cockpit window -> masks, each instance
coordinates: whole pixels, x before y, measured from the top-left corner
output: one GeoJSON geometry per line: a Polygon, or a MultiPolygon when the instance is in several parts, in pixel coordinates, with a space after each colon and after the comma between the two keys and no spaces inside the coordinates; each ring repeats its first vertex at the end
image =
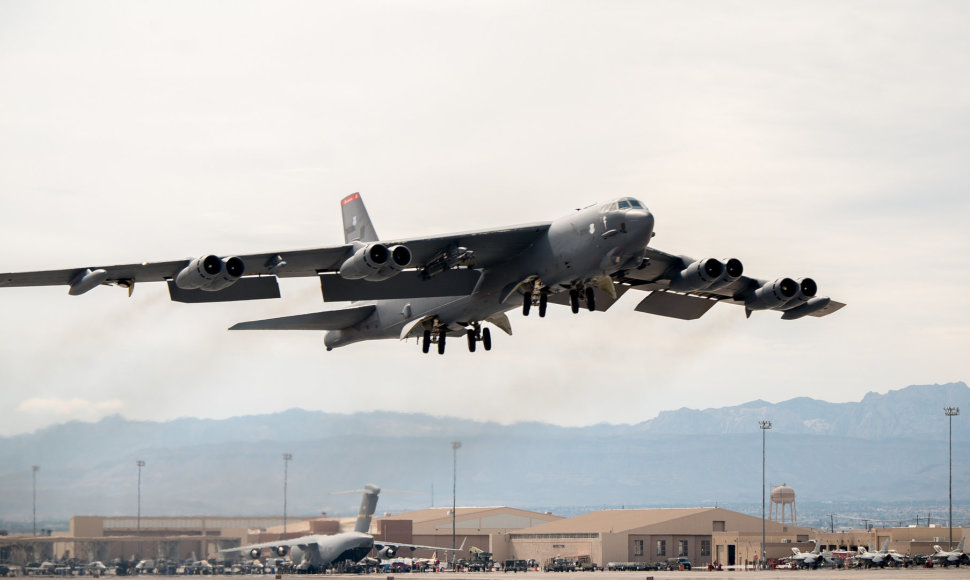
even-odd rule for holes
{"type": "Polygon", "coordinates": [[[620,200],[618,203],[618,209],[629,209],[631,208],[631,204],[629,200],[623,199],[625,200],[620,200]]]}

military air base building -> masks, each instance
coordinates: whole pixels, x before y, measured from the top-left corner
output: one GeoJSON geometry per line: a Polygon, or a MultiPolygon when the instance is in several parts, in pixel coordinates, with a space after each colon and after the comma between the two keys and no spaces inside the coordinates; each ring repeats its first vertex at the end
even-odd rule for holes
{"type": "MultiPolygon", "coordinates": [[[[732,554],[737,555],[737,547],[727,544],[715,549],[713,534],[730,530],[748,533],[757,531],[760,538],[762,519],[717,507],[711,508],[677,508],[609,510],[593,512],[509,534],[509,543],[516,558],[533,558],[541,562],[557,556],[572,557],[587,555],[597,564],[604,566],[611,562],[665,562],[671,558],[686,557],[695,565],[705,565],[716,560],[726,564],[732,554]]],[[[792,542],[809,540],[811,529],[766,521],[766,529],[772,536],[785,538],[792,542]]]]}
{"type": "MultiPolygon", "coordinates": [[[[760,552],[762,518],[720,508],[677,508],[602,510],[569,518],[508,507],[459,508],[454,517],[456,547],[465,544],[458,557],[469,559],[472,548],[492,553],[493,561],[535,560],[541,564],[554,557],[587,557],[603,568],[611,562],[659,562],[686,556],[696,567],[717,561],[726,567],[755,566],[760,552]]],[[[47,536],[12,536],[0,538],[0,548],[11,562],[77,557],[88,561],[141,558],[176,560],[197,559],[223,559],[222,549],[314,534],[328,535],[352,529],[356,518],[289,517],[284,535],[282,517],[140,517],[79,516],[70,519],[70,530],[47,536]]],[[[911,555],[932,553],[934,544],[948,548],[947,527],[919,527],[880,528],[829,533],[766,519],[765,526],[768,561],[790,556],[794,547],[810,552],[818,540],[824,550],[853,552],[860,547],[880,547],[888,539],[892,550],[911,555]]],[[[374,518],[371,531],[378,541],[448,547],[452,545],[452,514],[450,508],[433,508],[374,518]]],[[[968,528],[954,528],[954,545],[970,532],[968,528]]],[[[431,557],[433,550],[419,550],[398,556],[431,557]]],[[[436,557],[443,561],[449,557],[440,551],[436,557]]]]}

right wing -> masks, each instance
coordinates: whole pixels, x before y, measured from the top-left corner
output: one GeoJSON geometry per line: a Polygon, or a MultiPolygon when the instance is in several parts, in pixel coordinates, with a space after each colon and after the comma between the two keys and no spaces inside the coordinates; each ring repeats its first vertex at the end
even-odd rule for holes
{"type": "Polygon", "coordinates": [[[772,281],[748,277],[740,273],[742,267],[739,261],[730,261],[739,271],[732,276],[724,261],[712,266],[722,268],[719,281],[712,284],[705,283],[700,268],[709,260],[695,260],[686,256],[678,256],[648,247],[641,267],[623,271],[614,276],[616,281],[632,288],[651,292],[636,307],[637,311],[686,320],[699,318],[717,303],[722,302],[744,306],[748,315],[754,310],[783,310],[782,319],[794,319],[806,316],[821,317],[841,309],[845,304],[823,297],[815,296],[815,282],[807,278],[795,280],[784,278],[772,281]],[[694,278],[683,273],[693,268],[694,278]]]}

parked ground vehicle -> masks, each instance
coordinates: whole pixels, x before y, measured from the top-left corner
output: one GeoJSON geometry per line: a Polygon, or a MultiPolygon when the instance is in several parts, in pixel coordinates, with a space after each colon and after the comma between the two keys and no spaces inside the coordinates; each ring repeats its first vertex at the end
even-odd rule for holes
{"type": "Polygon", "coordinates": [[[668,569],[673,570],[691,570],[692,565],[688,557],[680,557],[678,558],[672,558],[668,559],[668,569]]]}

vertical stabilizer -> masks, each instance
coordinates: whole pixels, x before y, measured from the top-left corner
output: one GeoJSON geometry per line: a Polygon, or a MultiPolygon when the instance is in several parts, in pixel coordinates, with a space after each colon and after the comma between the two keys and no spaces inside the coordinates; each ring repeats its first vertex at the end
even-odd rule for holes
{"type": "Polygon", "coordinates": [[[354,193],[341,200],[341,208],[346,244],[354,241],[367,242],[373,242],[379,240],[361,197],[359,193],[354,193]]]}
{"type": "Polygon", "coordinates": [[[964,551],[966,536],[964,536],[960,541],[954,551],[960,553],[964,553],[964,551]]]}
{"type": "Polygon", "coordinates": [[[372,517],[376,509],[380,488],[372,484],[368,484],[364,486],[364,490],[355,527],[355,531],[365,533],[369,533],[370,526],[372,517]]]}

